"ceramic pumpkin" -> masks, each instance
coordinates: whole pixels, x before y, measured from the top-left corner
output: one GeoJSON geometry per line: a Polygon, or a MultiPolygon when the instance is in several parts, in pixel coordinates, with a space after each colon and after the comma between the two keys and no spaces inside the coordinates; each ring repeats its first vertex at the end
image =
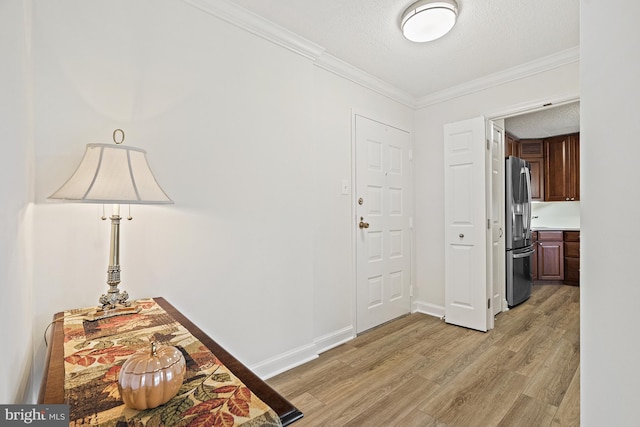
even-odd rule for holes
{"type": "Polygon", "coordinates": [[[182,384],[186,368],[186,363],[182,354],[177,348],[170,346],[158,346],[156,342],[152,342],[149,350],[136,353],[130,356],[123,364],[119,374],[119,387],[121,396],[126,406],[140,410],[154,408],[167,402],[176,395],[182,384]]]}

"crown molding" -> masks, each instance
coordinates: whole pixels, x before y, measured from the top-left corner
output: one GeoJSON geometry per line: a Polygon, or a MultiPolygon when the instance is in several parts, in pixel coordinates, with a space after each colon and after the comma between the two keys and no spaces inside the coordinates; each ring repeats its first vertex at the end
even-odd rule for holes
{"type": "Polygon", "coordinates": [[[237,5],[223,0],[181,0],[185,3],[215,17],[311,60],[319,67],[351,81],[409,107],[414,108],[416,99],[409,94],[335,57],[326,53],[324,48],[296,34],[277,25],[272,22],[237,5]]]}
{"type": "Polygon", "coordinates": [[[392,85],[358,68],[327,53],[323,53],[314,64],[318,67],[326,70],[389,98],[415,110],[416,98],[392,85]]]}
{"type": "Polygon", "coordinates": [[[223,0],[181,0],[185,3],[235,26],[311,60],[315,61],[324,52],[324,48],[284,28],[277,25],[272,22],[237,5],[223,0]]]}
{"type": "Polygon", "coordinates": [[[580,50],[578,46],[549,55],[505,70],[440,91],[428,95],[418,99],[415,104],[415,109],[420,109],[459,97],[467,95],[483,90],[560,67],[580,60],[580,50]]]}
{"type": "Polygon", "coordinates": [[[262,17],[226,0],[181,0],[185,3],[215,17],[313,61],[314,65],[380,94],[415,110],[423,108],[543,72],[579,61],[580,55],[578,46],[468,82],[418,98],[354,66],[327,53],[325,48],[310,41],[262,17]]]}

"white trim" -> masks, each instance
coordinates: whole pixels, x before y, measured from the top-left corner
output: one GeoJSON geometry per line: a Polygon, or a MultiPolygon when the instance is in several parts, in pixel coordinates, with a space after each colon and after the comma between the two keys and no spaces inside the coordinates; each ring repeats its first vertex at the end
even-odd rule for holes
{"type": "Polygon", "coordinates": [[[273,357],[249,367],[252,371],[262,379],[267,379],[286,371],[315,359],[318,358],[318,355],[315,344],[308,344],[273,357]]]}
{"type": "Polygon", "coordinates": [[[351,114],[351,146],[350,154],[351,178],[352,192],[350,210],[350,220],[351,266],[351,282],[350,287],[352,299],[351,322],[355,329],[354,331],[357,335],[357,264],[357,231],[356,227],[357,215],[357,210],[356,206],[358,195],[357,189],[356,158],[356,116],[361,114],[359,110],[352,108],[350,112],[351,114]]]}
{"type": "Polygon", "coordinates": [[[413,313],[421,313],[440,318],[440,319],[444,318],[445,314],[445,310],[444,306],[437,305],[429,303],[417,301],[414,304],[413,313]]]}
{"type": "Polygon", "coordinates": [[[417,100],[414,108],[419,109],[473,93],[520,79],[533,75],[548,71],[580,60],[580,53],[579,46],[559,52],[480,78],[425,96],[417,100]]]}
{"type": "Polygon", "coordinates": [[[255,35],[300,55],[315,61],[324,52],[325,48],[314,43],[284,28],[277,25],[272,22],[233,3],[223,0],[182,0],[186,3],[211,15],[221,19],[235,26],[245,30],[255,35]]]}
{"type": "Polygon", "coordinates": [[[358,68],[327,53],[324,53],[319,57],[314,65],[355,83],[409,107],[415,110],[416,101],[415,97],[376,77],[358,68]]]}
{"type": "Polygon", "coordinates": [[[316,350],[318,353],[322,353],[336,347],[349,341],[355,338],[355,329],[353,325],[351,325],[331,333],[322,336],[313,340],[316,346],[316,350]]]}
{"type": "Polygon", "coordinates": [[[324,352],[349,341],[355,338],[355,327],[352,325],[346,327],[314,339],[314,343],[302,346],[265,360],[248,368],[264,380],[272,377],[318,358],[320,353],[324,352]]]}
{"type": "Polygon", "coordinates": [[[310,41],[262,17],[226,0],[181,0],[185,3],[235,26],[311,60],[319,67],[409,107],[415,110],[486,89],[563,66],[580,60],[579,46],[559,52],[483,77],[440,91],[418,98],[358,68],[327,53],[326,48],[310,41]]]}
{"type": "Polygon", "coordinates": [[[509,106],[510,107],[502,107],[498,110],[486,114],[487,120],[497,120],[515,116],[522,114],[526,114],[534,112],[553,106],[557,106],[580,101],[580,94],[576,92],[577,93],[567,93],[554,96],[550,98],[540,98],[509,106]]]}

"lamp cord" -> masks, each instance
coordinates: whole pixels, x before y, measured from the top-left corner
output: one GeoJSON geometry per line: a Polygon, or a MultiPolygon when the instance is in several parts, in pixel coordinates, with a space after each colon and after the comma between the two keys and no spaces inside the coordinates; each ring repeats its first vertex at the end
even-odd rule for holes
{"type": "Polygon", "coordinates": [[[43,336],[45,345],[48,349],[47,333],[50,327],[55,323],[69,319],[77,318],[79,317],[83,317],[87,315],[91,312],[91,310],[86,312],[73,314],[71,315],[63,316],[59,318],[55,319],[49,323],[46,327],[43,336]]]}

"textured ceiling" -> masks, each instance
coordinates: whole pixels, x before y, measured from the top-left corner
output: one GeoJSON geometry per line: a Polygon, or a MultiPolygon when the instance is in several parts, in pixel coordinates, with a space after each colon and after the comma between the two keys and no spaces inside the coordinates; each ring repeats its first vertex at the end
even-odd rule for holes
{"type": "Polygon", "coordinates": [[[414,43],[404,39],[399,28],[399,21],[403,11],[415,0],[228,0],[321,46],[330,54],[402,90],[416,98],[422,97],[538,59],[579,45],[579,0],[459,0],[459,19],[453,30],[441,39],[427,43],[414,43]]]}
{"type": "Polygon", "coordinates": [[[541,138],[572,133],[579,132],[580,128],[580,102],[576,102],[549,108],[535,112],[512,117],[505,119],[505,130],[520,139],[527,138],[541,138]]]}

